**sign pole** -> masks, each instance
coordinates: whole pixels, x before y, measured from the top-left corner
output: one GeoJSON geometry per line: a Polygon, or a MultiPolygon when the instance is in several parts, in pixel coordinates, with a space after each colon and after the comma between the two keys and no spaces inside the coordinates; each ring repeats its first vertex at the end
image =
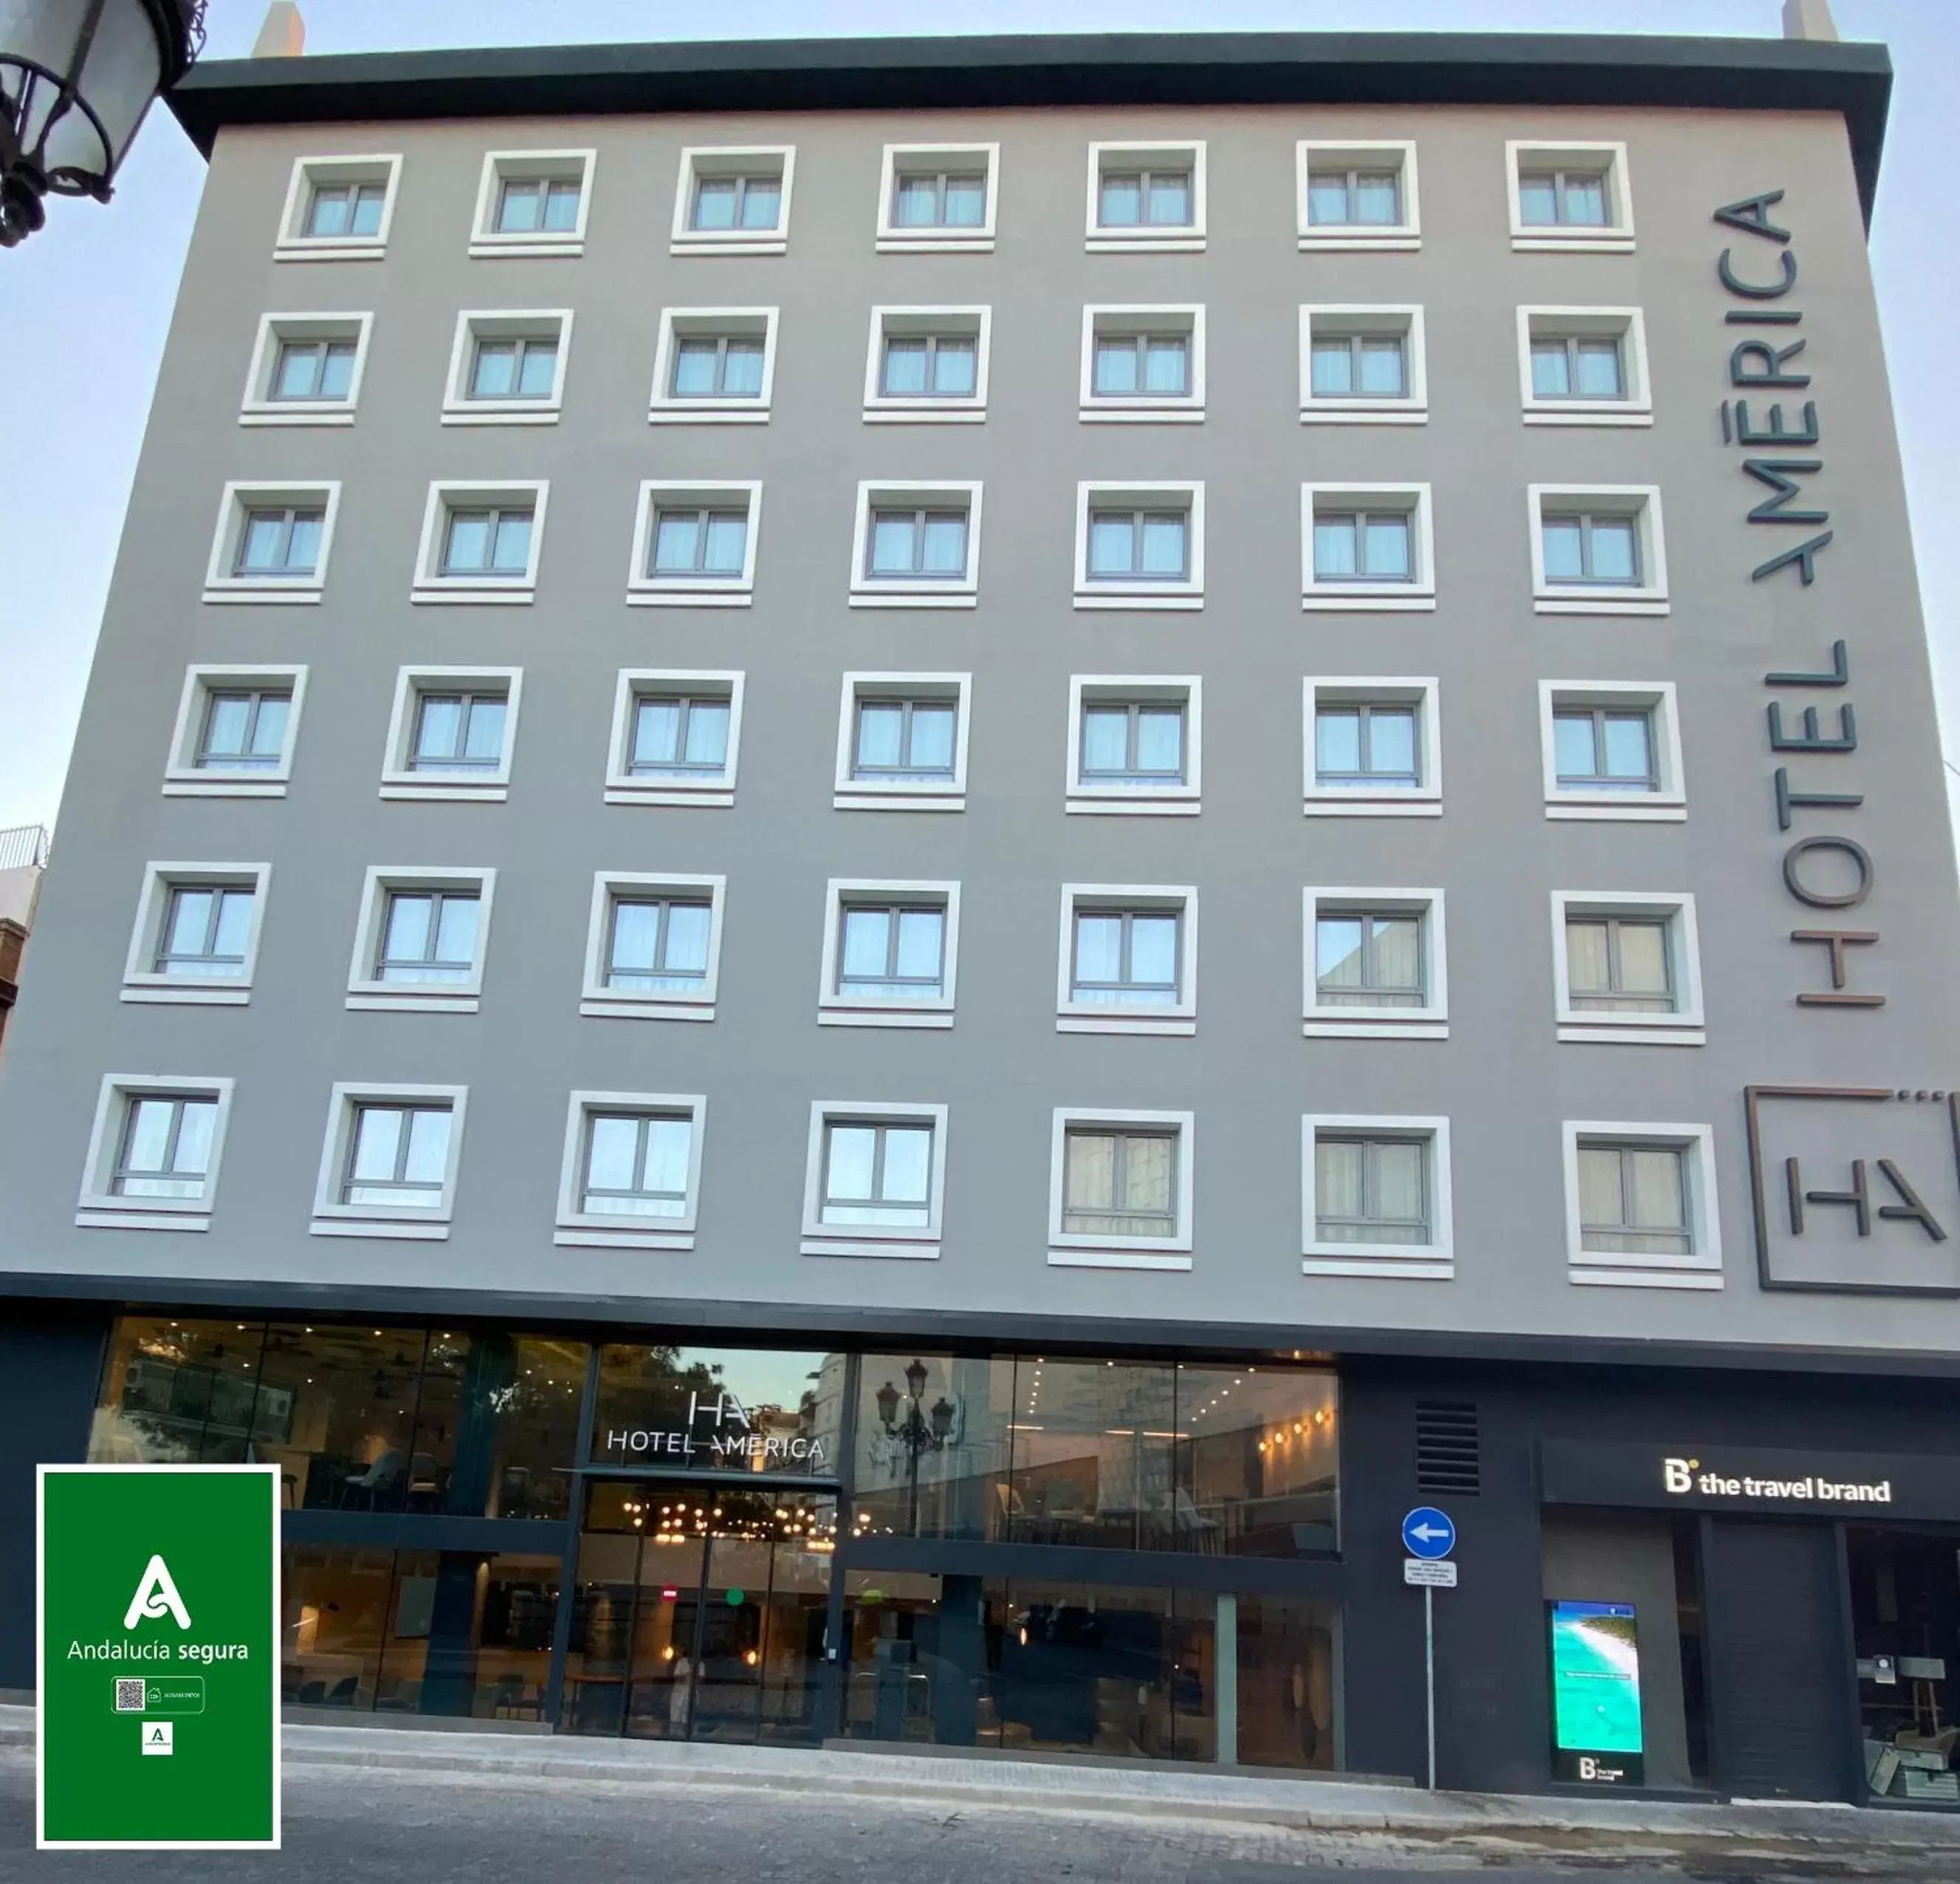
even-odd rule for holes
{"type": "Polygon", "coordinates": [[[1424,1591],[1425,1618],[1426,1714],[1428,1789],[1434,1790],[1437,1784],[1434,1672],[1433,1587],[1425,1586],[1424,1591]]]}
{"type": "Polygon", "coordinates": [[[1458,1583],[1457,1564],[1449,1560],[1457,1541],[1457,1527],[1446,1513],[1433,1507],[1422,1506],[1409,1511],[1402,1523],[1401,1534],[1405,1551],[1404,1580],[1406,1586],[1421,1587],[1424,1596],[1425,1666],[1425,1715],[1427,1787],[1433,1791],[1437,1787],[1435,1684],[1434,1590],[1438,1587],[1455,1588],[1458,1583]]]}

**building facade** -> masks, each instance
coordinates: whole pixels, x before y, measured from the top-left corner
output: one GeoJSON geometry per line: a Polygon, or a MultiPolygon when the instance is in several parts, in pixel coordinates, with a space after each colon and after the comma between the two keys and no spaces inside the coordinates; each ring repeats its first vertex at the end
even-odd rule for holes
{"type": "Polygon", "coordinates": [[[1418,1777],[1425,1770],[1423,1594],[1404,1583],[1403,1513],[1440,1505],[1459,1529],[1461,1584],[1436,1596],[1437,1776],[1445,1785],[1949,1802],[1960,1690],[1960,1107],[1947,964],[1960,937],[1926,651],[1866,242],[1890,74],[1881,48],[1777,43],[1192,37],[566,49],[203,65],[174,100],[211,164],[80,732],[35,979],[0,1081],[6,1400],[20,1458],[275,1460],[285,1485],[287,1701],[346,1718],[454,1714],[536,1730],[810,1742],[845,1738],[1418,1777]]]}

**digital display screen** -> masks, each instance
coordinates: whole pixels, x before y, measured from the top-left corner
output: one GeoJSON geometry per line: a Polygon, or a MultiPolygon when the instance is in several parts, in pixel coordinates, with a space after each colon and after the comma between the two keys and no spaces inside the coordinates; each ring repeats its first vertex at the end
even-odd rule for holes
{"type": "Polygon", "coordinates": [[[1641,1784],[1644,1777],[1637,1614],[1633,1605],[1559,1600],[1548,1605],[1558,1777],[1593,1784],[1641,1784]]]}

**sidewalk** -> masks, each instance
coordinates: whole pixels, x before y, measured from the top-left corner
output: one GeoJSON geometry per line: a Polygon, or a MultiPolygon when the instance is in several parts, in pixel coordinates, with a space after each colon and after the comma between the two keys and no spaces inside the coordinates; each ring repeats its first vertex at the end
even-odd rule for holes
{"type": "MultiPolygon", "coordinates": [[[[998,1758],[951,1758],[927,1755],[322,1726],[308,1723],[282,1730],[288,1770],[310,1766],[451,1774],[468,1780],[768,1790],[1004,1806],[1071,1813],[1096,1812],[1228,1821],[1306,1831],[1373,1832],[1439,1842],[1468,1838],[1538,1848],[1601,1841],[1629,1852],[1682,1849],[1826,1853],[1950,1851],[1960,1875],[1960,1816],[1775,1803],[1687,1804],[1612,1798],[1436,1793],[1396,1784],[1273,1778],[998,1758]]],[[[30,1708],[0,1705],[0,1749],[31,1748],[35,1717],[30,1708]]]]}

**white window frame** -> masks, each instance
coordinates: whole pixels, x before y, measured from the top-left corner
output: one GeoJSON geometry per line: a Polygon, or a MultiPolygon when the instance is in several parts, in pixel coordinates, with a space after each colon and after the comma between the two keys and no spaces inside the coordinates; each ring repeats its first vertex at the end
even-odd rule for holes
{"type": "Polygon", "coordinates": [[[578,1013],[587,1017],[712,1022],[715,1017],[720,960],[725,924],[726,875],[667,872],[600,871],[595,874],[587,930],[584,982],[578,1013]],[[637,893],[689,895],[696,901],[705,890],[710,905],[710,928],[705,972],[701,990],[695,993],[616,990],[606,985],[612,905],[616,896],[631,899],[637,893]]]}
{"type": "Polygon", "coordinates": [[[1662,616],[1670,613],[1661,492],[1655,485],[1531,484],[1527,486],[1528,525],[1535,612],[1540,614],[1610,616],[1662,616]],[[1554,583],[1546,576],[1542,521],[1548,508],[1562,513],[1568,511],[1633,516],[1636,519],[1643,582],[1637,585],[1554,583]]]}
{"type": "Polygon", "coordinates": [[[491,928],[496,870],[493,868],[434,868],[404,866],[369,866],[364,874],[345,1004],[348,1010],[472,1014],[479,1011],[491,928]],[[479,902],[474,972],[465,981],[452,983],[412,983],[380,981],[373,973],[392,894],[473,890],[479,902]]]}
{"type": "Polygon", "coordinates": [[[982,480],[863,480],[858,484],[848,606],[854,608],[972,608],[977,606],[983,489],[982,480]],[[883,508],[933,508],[936,503],[945,509],[966,509],[966,571],[962,578],[872,578],[867,574],[872,511],[883,508]]]}
{"type": "Polygon", "coordinates": [[[145,862],[119,998],[125,1003],[195,1006],[243,1006],[248,1004],[262,937],[272,869],[271,863],[153,861],[145,862]],[[241,972],[232,978],[173,976],[158,972],[154,966],[175,889],[204,887],[250,889],[254,899],[241,972]]]}
{"type": "Polygon", "coordinates": [[[1690,893],[1579,892],[1555,890],[1551,893],[1556,1038],[1561,1042],[1699,1046],[1706,1043],[1706,1024],[1694,896],[1690,893]],[[1567,945],[1567,918],[1615,917],[1666,920],[1671,966],[1678,980],[1678,1007],[1672,1014],[1580,1009],[1573,1004],[1567,945]]]}
{"type": "Polygon", "coordinates": [[[467,1086],[348,1082],[335,1082],[330,1091],[328,1122],[309,1230],[311,1235],[420,1240],[448,1240],[453,1216],[469,1091],[467,1086]],[[440,1202],[431,1207],[347,1204],[339,1195],[352,1148],[356,1108],[364,1106],[396,1106],[446,1103],[450,1112],[447,1162],[440,1202]]]}
{"type": "Polygon", "coordinates": [[[597,150],[589,148],[500,151],[485,153],[468,249],[472,258],[543,258],[582,256],[596,170],[597,150]],[[577,223],[571,231],[500,231],[494,226],[504,182],[539,180],[550,182],[577,181],[580,189],[577,223]]]}
{"type": "Polygon", "coordinates": [[[707,1100],[705,1095],[632,1093],[578,1090],[570,1093],[553,1242],[555,1246],[687,1252],[695,1247],[701,1192],[701,1171],[707,1100]],[[587,1212],[582,1208],[589,1119],[594,1112],[688,1118],[691,1128],[686,1202],[682,1213],[673,1217],[635,1217],[624,1213],[587,1212]]]}
{"type": "Polygon", "coordinates": [[[170,797],[284,797],[288,794],[309,670],[303,664],[192,664],[186,667],[164,770],[162,795],[170,797]],[[291,694],[284,746],[278,763],[267,768],[236,772],[215,772],[196,763],[213,692],[262,690],[286,683],[291,694]]]}
{"type": "Polygon", "coordinates": [[[1197,1031],[1198,892],[1195,885],[1134,885],[1070,883],[1061,885],[1056,1004],[1058,1033],[1189,1037],[1197,1031]],[[1179,918],[1178,998],[1160,1006],[1101,1004],[1074,1000],[1073,979],[1076,917],[1080,912],[1173,914],[1179,918]]]}
{"type": "Polygon", "coordinates": [[[1048,1266],[1185,1272],[1192,1269],[1195,1241],[1195,1112],[1190,1111],[1057,1106],[1052,1112],[1047,1262],[1048,1266]],[[1106,1130],[1121,1133],[1131,1128],[1171,1131],[1176,1138],[1176,1227],[1169,1237],[1125,1236],[1103,1233],[1064,1232],[1066,1139],[1071,1129],[1106,1130]]]}
{"type": "Polygon", "coordinates": [[[1203,422],[1205,415],[1205,308],[1202,304],[1090,304],[1083,307],[1078,416],[1081,423],[1203,422]],[[1166,396],[1143,394],[1098,396],[1094,391],[1096,342],[1102,333],[1116,332],[1179,334],[1187,339],[1188,393],[1183,396],[1166,396]]]}
{"type": "Polygon", "coordinates": [[[1091,142],[1088,148],[1087,200],[1085,248],[1090,253],[1187,253],[1203,251],[1206,246],[1206,141],[1199,138],[1091,142]],[[1132,228],[1105,227],[1099,221],[1101,184],[1106,171],[1182,168],[1188,171],[1192,221],[1179,225],[1139,225],[1132,228]]]}
{"type": "Polygon", "coordinates": [[[1542,679],[1538,683],[1542,765],[1546,818],[1555,820],[1680,823],[1688,817],[1676,683],[1542,679]],[[1562,788],[1558,782],[1554,722],[1556,711],[1567,708],[1643,709],[1647,713],[1658,789],[1650,793],[1562,788]]]}
{"type": "Polygon", "coordinates": [[[804,1255],[937,1259],[941,1254],[949,1107],[943,1103],[854,1103],[812,1101],[807,1152],[800,1253],[804,1255]],[[826,1128],[832,1122],[847,1124],[859,1122],[880,1125],[927,1125],[932,1131],[932,1169],[928,1187],[928,1224],[921,1227],[826,1224],[822,1220],[826,1128]]]}
{"type": "Polygon", "coordinates": [[[1304,304],[1300,308],[1300,417],[1301,424],[1381,425],[1422,425],[1428,422],[1429,412],[1424,309],[1421,304],[1304,304]],[[1399,398],[1360,395],[1316,396],[1312,388],[1312,352],[1318,328],[1320,338],[1332,333],[1399,336],[1403,341],[1405,391],[1399,398]]]}
{"type": "Polygon", "coordinates": [[[735,798],[745,680],[743,671],[671,669],[625,669],[619,671],[616,691],[604,790],[605,804],[732,808],[735,798]],[[725,762],[719,775],[651,779],[635,775],[629,767],[637,703],[643,698],[670,694],[725,697],[730,708],[725,762]]]}
{"type": "Polygon", "coordinates": [[[274,259],[278,261],[326,261],[380,259],[384,256],[398,196],[402,158],[400,154],[359,153],[335,155],[302,155],[294,159],[275,241],[274,259]],[[378,230],[373,236],[310,236],[304,234],[304,225],[316,186],[383,183],[385,192],[378,230]]]}
{"type": "Polygon", "coordinates": [[[1309,886],[1303,890],[1303,1037],[1444,1040],[1449,1037],[1445,892],[1442,888],[1309,886]],[[1356,912],[1416,916],[1420,922],[1424,1003],[1421,1007],[1367,1006],[1321,1002],[1318,984],[1317,934],[1319,917],[1356,912]]]}
{"type": "Polygon", "coordinates": [[[549,480],[438,479],[429,484],[409,600],[415,604],[528,605],[535,600],[550,485],[549,480]],[[533,512],[527,568],[523,577],[494,578],[482,574],[444,575],[441,570],[451,510],[520,506],[528,501],[533,512]]]}
{"type": "Polygon", "coordinates": [[[1582,1285],[1717,1290],[1724,1287],[1713,1130],[1709,1124],[1565,1121],[1561,1125],[1569,1283],[1582,1285]],[[1685,1256],[1664,1252],[1589,1251],[1584,1249],[1577,1157],[1582,1141],[1608,1141],[1620,1147],[1669,1149],[1684,1154],[1685,1188],[1694,1253],[1685,1256]]]}
{"type": "Polygon", "coordinates": [[[1088,815],[1197,816],[1201,810],[1202,770],[1202,677],[1198,675],[1140,674],[1132,675],[1074,674],[1070,677],[1064,764],[1064,810],[1068,813],[1088,815]],[[1081,769],[1084,716],[1089,706],[1112,703],[1177,703],[1184,708],[1185,779],[1182,784],[1131,785],[1087,781],[1081,769]]]}
{"type": "Polygon", "coordinates": [[[963,811],[965,808],[972,685],[972,673],[851,670],[842,675],[833,809],[851,810],[963,811]],[[950,780],[861,780],[852,776],[858,702],[866,697],[935,698],[954,701],[956,714],[953,772],[950,780]]]}
{"type": "Polygon", "coordinates": [[[1511,245],[1513,251],[1607,253],[1631,253],[1637,246],[1626,143],[1618,141],[1508,140],[1505,148],[1511,245]],[[1580,168],[1604,176],[1612,221],[1602,226],[1526,224],[1522,219],[1520,180],[1524,170],[1580,168]]]}
{"type": "Polygon", "coordinates": [[[1305,483],[1301,485],[1302,607],[1309,612],[1376,613],[1433,612],[1437,606],[1432,489],[1427,482],[1305,483]],[[1411,517],[1412,580],[1406,583],[1360,580],[1317,581],[1315,569],[1315,520],[1322,508],[1330,511],[1402,511],[1411,517]]]}
{"type": "Polygon", "coordinates": [[[103,1077],[98,1090],[75,1218],[76,1227],[208,1232],[215,1204],[236,1081],[230,1077],[171,1077],[148,1074],[109,1074],[103,1077]],[[156,1095],[215,1100],[217,1109],[202,1193],[196,1198],[133,1198],[116,1194],[111,1189],[131,1101],[156,1095]]]}
{"type": "Polygon", "coordinates": [[[378,793],[382,800],[495,803],[506,801],[513,765],[523,672],[523,668],[418,665],[398,670],[378,793]],[[411,764],[420,698],[425,692],[486,692],[501,687],[506,694],[504,737],[500,764],[479,772],[429,772],[415,769],[411,764]]]}
{"type": "Polygon", "coordinates": [[[949,1029],[954,1026],[959,919],[960,884],[956,881],[832,878],[826,887],[818,1020],[821,1025],[880,1027],[949,1029]],[[897,905],[908,902],[918,906],[937,905],[943,910],[942,989],[939,995],[875,999],[838,991],[837,981],[841,958],[842,912],[851,903],[897,905]]]}
{"type": "Polygon", "coordinates": [[[1416,145],[1413,141],[1391,139],[1300,140],[1296,147],[1297,245],[1300,252],[1410,252],[1421,249],[1421,235],[1416,145]],[[1393,225],[1315,225],[1309,221],[1309,180],[1311,170],[1322,158],[1338,158],[1346,168],[1395,168],[1398,172],[1402,221],[1393,225]]]}
{"type": "Polygon", "coordinates": [[[449,426],[555,425],[561,417],[574,321],[572,310],[465,310],[459,313],[446,381],[441,422],[449,426]],[[479,342],[487,340],[549,339],[555,341],[555,364],[552,390],[544,398],[474,399],[468,392],[479,342]]]}
{"type": "Polygon", "coordinates": [[[321,602],[329,565],[341,490],[339,479],[305,481],[232,480],[224,484],[202,598],[205,603],[317,605],[321,602]],[[320,508],[323,512],[319,555],[310,578],[283,579],[240,574],[234,571],[248,513],[252,508],[320,508]]]}
{"type": "Polygon", "coordinates": [[[1303,683],[1303,813],[1309,816],[1440,816],[1443,794],[1440,680],[1437,676],[1307,676],[1303,683]],[[1318,781],[1317,717],[1321,704],[1413,705],[1416,711],[1420,749],[1420,781],[1415,787],[1355,789],[1322,786],[1318,781]]]}
{"type": "Polygon", "coordinates": [[[1001,145],[998,143],[887,143],[883,146],[874,247],[880,253],[968,253],[991,252],[995,245],[1001,174],[1001,145]],[[901,228],[891,220],[899,173],[927,167],[916,159],[956,160],[949,166],[937,161],[933,167],[960,168],[958,160],[981,158],[986,178],[985,215],[982,224],[953,231],[938,226],[921,229],[901,228]]]}
{"type": "Polygon", "coordinates": [[[1074,607],[1077,610],[1200,610],[1204,606],[1204,480],[1082,481],[1077,483],[1074,607]],[[1089,565],[1091,513],[1098,508],[1184,510],[1186,516],[1187,572],[1182,579],[1092,578],[1089,565]]]}
{"type": "Polygon", "coordinates": [[[991,306],[986,304],[965,305],[881,304],[871,308],[863,413],[864,423],[980,423],[986,418],[991,348],[991,306]],[[884,394],[881,390],[883,362],[888,337],[918,338],[942,333],[972,336],[975,341],[975,393],[963,397],[884,394]]]}
{"type": "Polygon", "coordinates": [[[625,600],[631,606],[746,607],[752,605],[763,489],[761,480],[644,480],[639,485],[625,600]],[[724,575],[700,572],[656,574],[648,573],[648,561],[655,544],[655,514],[660,508],[745,510],[743,566],[737,575],[724,575]]]}
{"type": "Polygon", "coordinates": [[[777,356],[779,307],[663,307],[660,317],[654,378],[649,399],[648,422],[664,425],[768,423],[770,417],[777,356]],[[762,374],[760,392],[754,397],[723,395],[678,396],[671,391],[679,341],[705,336],[762,339],[763,344],[762,374]]]}
{"type": "Polygon", "coordinates": [[[259,318],[240,412],[239,425],[247,427],[348,427],[354,424],[368,355],[374,317],[372,312],[266,313],[259,318]],[[314,342],[342,342],[352,340],[355,349],[348,392],[341,399],[277,399],[271,393],[285,344],[314,342]]]}
{"type": "Polygon", "coordinates": [[[1522,421],[1526,425],[1651,427],[1653,422],[1652,383],[1643,309],[1639,307],[1519,305],[1516,315],[1522,421]],[[1535,339],[1617,338],[1626,396],[1616,399],[1538,397],[1535,393],[1531,352],[1535,339]]]}
{"type": "Polygon", "coordinates": [[[724,255],[781,256],[786,253],[791,211],[796,149],[794,145],[746,145],[684,147],[680,152],[669,253],[676,256],[724,255]],[[704,177],[772,173],[780,177],[780,212],[776,226],[768,230],[696,231],[689,225],[696,183],[704,177]]]}
{"type": "Polygon", "coordinates": [[[1309,1276],[1441,1281],[1455,1279],[1449,1120],[1441,1115],[1349,1115],[1306,1114],[1302,1118],[1303,1274],[1309,1276]],[[1317,1236],[1317,1138],[1324,1132],[1329,1135],[1408,1138],[1426,1141],[1427,1150],[1427,1182],[1433,1240],[1426,1245],[1322,1242],[1317,1236]]]}

